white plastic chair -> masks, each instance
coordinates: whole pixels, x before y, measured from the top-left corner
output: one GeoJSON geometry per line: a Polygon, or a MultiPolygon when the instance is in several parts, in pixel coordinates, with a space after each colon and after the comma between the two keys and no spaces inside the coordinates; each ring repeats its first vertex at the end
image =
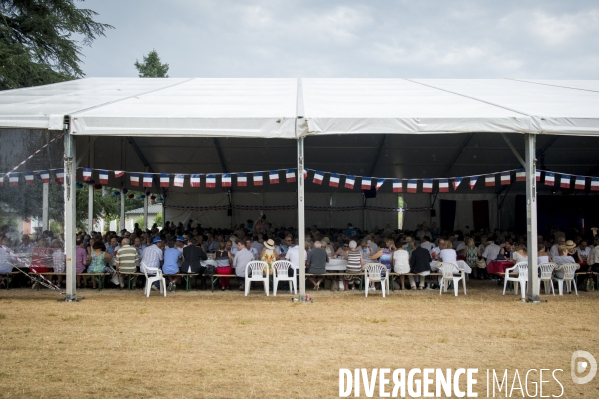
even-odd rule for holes
{"type": "Polygon", "coordinates": [[[454,289],[455,296],[458,296],[458,284],[461,279],[463,284],[464,295],[466,295],[466,285],[465,270],[459,268],[456,264],[447,262],[439,262],[436,266],[442,273],[440,284],[440,296],[444,290],[446,293],[447,291],[449,281],[452,281],[454,289]],[[457,268],[459,274],[453,274],[457,268]]]}
{"type": "Polygon", "coordinates": [[[140,269],[143,271],[146,278],[145,292],[147,297],[150,295],[151,287],[154,282],[159,281],[160,287],[160,291],[166,298],[166,284],[165,279],[160,268],[156,268],[148,267],[142,260],[140,263],[140,269]],[[148,275],[148,271],[157,273],[154,275],[148,275]]]}
{"type": "Polygon", "coordinates": [[[578,295],[577,290],[576,283],[574,283],[575,273],[579,266],[578,264],[572,263],[567,263],[560,266],[554,269],[554,271],[563,270],[564,274],[563,278],[553,277],[554,280],[558,281],[559,295],[563,295],[563,289],[564,283],[567,283],[567,292],[570,293],[573,284],[576,295],[578,295]]]}
{"type": "Polygon", "coordinates": [[[522,299],[525,299],[526,285],[528,282],[528,266],[527,262],[519,262],[514,266],[505,270],[503,296],[506,290],[508,281],[514,282],[514,294],[517,295],[518,293],[518,282],[521,286],[521,293],[522,299]],[[511,277],[509,273],[513,271],[517,268],[518,270],[518,277],[511,277]]]}
{"type": "Polygon", "coordinates": [[[365,270],[365,296],[368,297],[368,292],[370,288],[370,282],[380,282],[381,286],[382,296],[385,297],[386,290],[389,293],[389,271],[385,265],[378,263],[371,263],[366,265],[365,270]]]}
{"type": "Polygon", "coordinates": [[[272,266],[273,270],[273,292],[274,296],[276,296],[278,284],[279,281],[289,281],[291,285],[290,288],[297,296],[297,287],[296,283],[295,276],[289,276],[289,269],[293,267],[291,262],[283,260],[279,260],[274,262],[272,266]]]}
{"type": "Polygon", "coordinates": [[[538,282],[539,288],[540,293],[541,282],[543,282],[544,288],[546,294],[552,293],[555,297],[555,294],[552,279],[553,275],[553,271],[557,266],[557,264],[551,262],[543,263],[538,265],[540,272],[540,277],[538,282]]]}
{"type": "Polygon", "coordinates": [[[245,296],[247,296],[250,290],[251,282],[255,281],[264,283],[264,287],[266,296],[269,296],[269,288],[268,263],[263,261],[252,261],[247,264],[245,271],[245,296]],[[249,276],[249,272],[251,272],[251,276],[249,276]]]}

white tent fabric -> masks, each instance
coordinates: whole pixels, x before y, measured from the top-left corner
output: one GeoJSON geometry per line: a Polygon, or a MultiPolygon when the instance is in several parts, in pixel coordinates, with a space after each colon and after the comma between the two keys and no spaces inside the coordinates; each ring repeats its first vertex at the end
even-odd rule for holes
{"type": "Polygon", "coordinates": [[[599,135],[599,81],[530,81],[502,79],[441,80],[408,79],[211,79],[207,78],[179,79],[91,78],[44,86],[0,92],[0,127],[40,128],[61,131],[65,115],[72,117],[71,132],[77,135],[177,136],[287,138],[324,134],[373,133],[396,134],[486,132],[588,135],[599,135]]]}

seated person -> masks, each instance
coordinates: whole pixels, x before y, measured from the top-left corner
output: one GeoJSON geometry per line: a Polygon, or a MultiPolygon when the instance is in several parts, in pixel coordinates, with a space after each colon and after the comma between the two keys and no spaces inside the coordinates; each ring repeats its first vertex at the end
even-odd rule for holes
{"type": "MultiPolygon", "coordinates": [[[[557,264],[558,266],[554,271],[556,277],[562,280],[564,276],[564,272],[561,266],[565,264],[574,264],[576,263],[573,257],[569,255],[567,245],[560,245],[558,248],[559,255],[553,257],[553,262],[557,264]]],[[[578,265],[577,269],[580,267],[578,265]]]]}

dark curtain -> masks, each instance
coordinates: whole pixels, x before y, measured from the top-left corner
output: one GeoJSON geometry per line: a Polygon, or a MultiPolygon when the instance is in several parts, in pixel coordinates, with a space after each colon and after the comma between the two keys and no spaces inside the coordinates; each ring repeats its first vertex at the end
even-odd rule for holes
{"type": "Polygon", "coordinates": [[[441,232],[450,232],[454,230],[454,225],[456,214],[456,201],[452,200],[440,200],[440,228],[441,232]]]}
{"type": "Polygon", "coordinates": [[[476,200],[478,201],[473,201],[472,205],[473,209],[473,218],[474,230],[479,231],[482,229],[489,228],[489,207],[488,200],[476,200]]]}

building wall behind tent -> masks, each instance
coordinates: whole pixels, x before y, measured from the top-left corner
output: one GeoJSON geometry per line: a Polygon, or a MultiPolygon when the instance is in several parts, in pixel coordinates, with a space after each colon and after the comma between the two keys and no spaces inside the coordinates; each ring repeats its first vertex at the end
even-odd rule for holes
{"type": "MultiPolygon", "coordinates": [[[[242,192],[233,192],[231,196],[232,203],[237,206],[292,206],[292,209],[280,210],[256,210],[234,209],[230,218],[226,209],[220,210],[201,211],[189,209],[185,210],[174,209],[169,206],[193,207],[210,206],[229,206],[228,194],[225,191],[213,194],[199,194],[173,193],[167,197],[164,220],[186,223],[190,218],[206,227],[227,228],[244,223],[249,219],[256,220],[264,213],[274,226],[297,227],[297,194],[293,192],[258,193],[242,192]]],[[[388,222],[393,229],[397,227],[398,216],[396,212],[377,211],[373,210],[332,211],[325,209],[331,207],[360,207],[365,203],[362,192],[348,193],[334,192],[332,193],[306,193],[306,207],[320,207],[324,210],[306,210],[305,217],[306,228],[315,225],[319,228],[344,228],[349,222],[361,229],[372,230],[385,227],[388,222]]],[[[493,229],[499,227],[497,209],[497,196],[490,194],[460,194],[444,193],[438,195],[434,208],[437,216],[432,217],[430,210],[414,210],[405,212],[403,218],[403,229],[414,230],[419,223],[426,222],[430,226],[432,222],[440,222],[440,200],[444,199],[456,201],[456,211],[454,229],[465,230],[467,225],[470,229],[474,229],[473,214],[473,201],[487,200],[489,208],[489,228],[493,229]]],[[[500,227],[506,228],[515,226],[515,195],[507,195],[502,207],[500,227]]],[[[433,196],[425,193],[410,194],[402,193],[406,209],[423,208],[430,208],[433,196]]],[[[367,200],[366,205],[370,207],[396,208],[398,204],[398,193],[378,193],[376,197],[367,200]]]]}

